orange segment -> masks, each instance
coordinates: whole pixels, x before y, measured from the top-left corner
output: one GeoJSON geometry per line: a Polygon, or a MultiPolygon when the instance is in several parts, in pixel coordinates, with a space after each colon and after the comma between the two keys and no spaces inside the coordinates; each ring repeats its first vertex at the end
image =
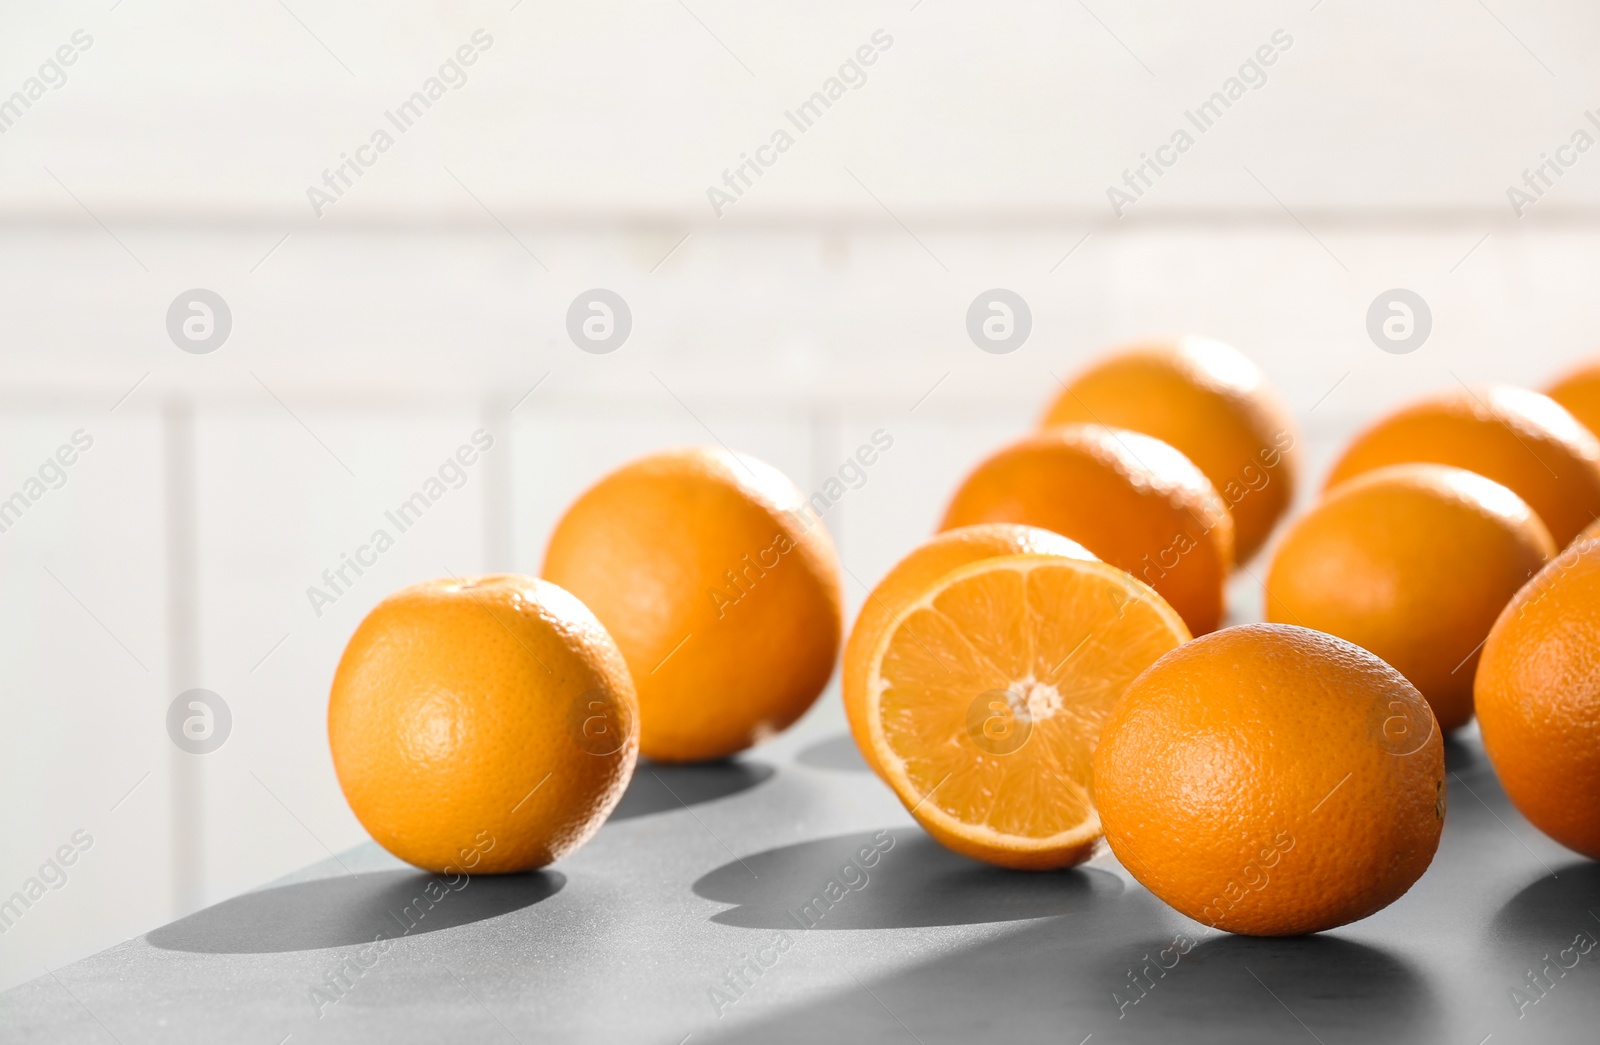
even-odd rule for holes
{"type": "Polygon", "coordinates": [[[1090,763],[1103,724],[1126,686],[1147,666],[1191,637],[1181,617],[1157,593],[1125,572],[1101,562],[1028,554],[983,560],[945,574],[897,614],[869,659],[866,713],[869,741],[887,782],[930,835],[957,852],[1003,866],[1032,870],[1069,866],[1090,857],[1102,830],[1091,800],[1090,763]]]}
{"type": "Polygon", "coordinates": [[[991,523],[957,528],[936,535],[901,559],[868,595],[845,646],[841,679],[841,692],[850,730],[872,771],[880,772],[869,740],[864,708],[867,685],[867,661],[898,612],[923,593],[930,583],[957,568],[984,559],[1016,554],[1048,554],[1080,559],[1097,558],[1075,541],[1041,528],[1003,523],[991,523]]]}

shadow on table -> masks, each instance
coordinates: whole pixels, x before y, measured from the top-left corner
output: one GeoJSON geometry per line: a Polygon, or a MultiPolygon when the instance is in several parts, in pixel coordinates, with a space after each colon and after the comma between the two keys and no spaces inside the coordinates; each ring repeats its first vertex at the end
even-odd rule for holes
{"type": "Polygon", "coordinates": [[[1600,863],[1582,860],[1574,863],[1552,867],[1554,874],[1543,873],[1540,878],[1522,889],[1501,907],[1492,920],[1490,930],[1494,936],[1515,945],[1517,961],[1526,962],[1540,955],[1569,947],[1580,933],[1600,939],[1600,863]]]}
{"type": "Polygon", "coordinates": [[[845,772],[871,773],[871,769],[862,756],[850,733],[843,733],[814,742],[800,751],[796,757],[797,762],[812,768],[845,772]]]}
{"type": "MultiPolygon", "coordinates": [[[[1116,904],[1091,903],[1071,919],[1038,922],[970,947],[958,945],[937,958],[872,977],[862,957],[844,957],[835,991],[767,1018],[706,1037],[706,1042],[791,1042],[881,1040],[961,1041],[1162,1042],[1282,1045],[1286,1042],[1440,1041],[1444,1029],[1434,992],[1415,966],[1391,953],[1365,944],[1326,936],[1280,939],[1222,938],[1195,945],[1183,956],[1167,950],[1166,970],[1151,970],[1140,995],[1128,977],[1171,946],[1180,930],[1152,899],[1135,891],[1116,904]]],[[[806,938],[794,933],[794,948],[806,947],[806,938]]]]}
{"type": "Polygon", "coordinates": [[[758,761],[730,759],[712,762],[688,764],[656,763],[640,758],[626,793],[609,819],[615,821],[669,812],[741,793],[756,787],[774,775],[774,767],[758,761]]]}
{"type": "Polygon", "coordinates": [[[562,873],[544,871],[512,875],[438,876],[416,871],[385,871],[299,883],[260,890],[227,900],[148,933],[144,939],[154,947],[169,950],[217,954],[264,953],[319,949],[369,943],[381,932],[391,938],[423,934],[477,922],[531,906],[557,894],[566,882],[562,873]]]}
{"type": "Polygon", "coordinates": [[[718,924],[750,928],[789,929],[873,929],[975,924],[1040,918],[1068,913],[1122,892],[1122,882],[1112,874],[1088,869],[1035,873],[1009,871],[972,861],[940,846],[919,829],[906,827],[823,838],[753,854],[720,866],[693,883],[696,895],[736,906],[711,917],[718,924]]]}
{"type": "Polygon", "coordinates": [[[1447,773],[1470,773],[1487,764],[1487,759],[1480,744],[1475,742],[1470,743],[1455,734],[1446,734],[1443,738],[1443,746],[1447,773]]]}
{"type": "Polygon", "coordinates": [[[1365,1037],[1391,1041],[1411,1041],[1437,1021],[1437,1001],[1422,972],[1402,957],[1370,945],[1324,934],[1269,938],[1225,935],[1206,940],[1179,956],[1170,936],[1151,941],[1108,976],[1107,990],[1115,993],[1124,1024],[1139,1016],[1178,1026],[1205,1024],[1255,1028],[1267,1037],[1276,1032],[1285,1041],[1299,1039],[1301,1021],[1322,1040],[1354,1040],[1365,1037]]]}

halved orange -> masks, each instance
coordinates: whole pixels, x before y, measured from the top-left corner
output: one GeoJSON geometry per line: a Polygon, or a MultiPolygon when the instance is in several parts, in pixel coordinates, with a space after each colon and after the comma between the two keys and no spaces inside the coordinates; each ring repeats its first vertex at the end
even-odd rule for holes
{"type": "Polygon", "coordinates": [[[864,709],[867,686],[867,661],[887,629],[894,623],[896,613],[923,594],[932,582],[958,568],[982,559],[1021,554],[1045,554],[1090,560],[1097,558],[1075,541],[1041,528],[1005,523],[989,523],[943,531],[911,551],[890,570],[866,598],[846,643],[841,674],[841,693],[849,726],[866,763],[881,775],[868,735],[864,709]]]}
{"type": "Polygon", "coordinates": [[[1102,831],[1093,805],[1090,766],[1103,724],[1126,686],[1150,664],[1191,637],[1181,617],[1159,594],[1127,573],[1104,563],[1036,553],[981,560],[941,576],[897,614],[868,659],[865,715],[868,737],[885,780],[928,833],[953,851],[1017,870],[1068,867],[1092,856],[1102,831]]]}

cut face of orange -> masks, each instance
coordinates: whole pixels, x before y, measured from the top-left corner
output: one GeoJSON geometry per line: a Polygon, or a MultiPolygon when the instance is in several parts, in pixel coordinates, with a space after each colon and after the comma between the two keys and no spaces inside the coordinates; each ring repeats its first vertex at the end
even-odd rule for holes
{"type": "Polygon", "coordinates": [[[866,716],[870,741],[887,780],[918,822],[943,845],[974,858],[1016,869],[1046,869],[1073,865],[1091,856],[1102,831],[1091,797],[1090,762],[1103,725],[1126,686],[1150,664],[1191,637],[1182,619],[1159,594],[1123,571],[1104,563],[1030,554],[983,560],[941,576],[894,618],[869,660],[866,716]]]}

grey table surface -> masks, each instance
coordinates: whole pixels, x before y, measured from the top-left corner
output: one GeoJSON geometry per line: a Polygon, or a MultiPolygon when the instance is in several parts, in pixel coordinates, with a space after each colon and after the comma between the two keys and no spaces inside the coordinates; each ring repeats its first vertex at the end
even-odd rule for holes
{"type": "Polygon", "coordinates": [[[889,1041],[1136,1042],[1431,1042],[1457,1044],[1600,1041],[1600,867],[1544,838],[1509,806],[1472,728],[1448,742],[1449,808],[1440,849],[1430,869],[1405,897],[1370,919],[1310,938],[1252,939],[1216,933],[1175,913],[1136,883],[1107,852],[1075,870],[1031,875],[990,868],[948,853],[926,837],[861,761],[844,729],[835,687],[796,728],[734,761],[698,767],[641,766],[617,814],[584,849],[542,873],[458,882],[403,934],[430,879],[368,844],[0,994],[0,1028],[6,1041],[161,1042],[553,1042],[889,1041]],[[820,920],[796,917],[833,879],[845,893],[820,920]],[[864,871],[842,869],[876,840],[882,856],[864,871]],[[397,938],[384,954],[366,946],[381,931],[397,938]]]}

